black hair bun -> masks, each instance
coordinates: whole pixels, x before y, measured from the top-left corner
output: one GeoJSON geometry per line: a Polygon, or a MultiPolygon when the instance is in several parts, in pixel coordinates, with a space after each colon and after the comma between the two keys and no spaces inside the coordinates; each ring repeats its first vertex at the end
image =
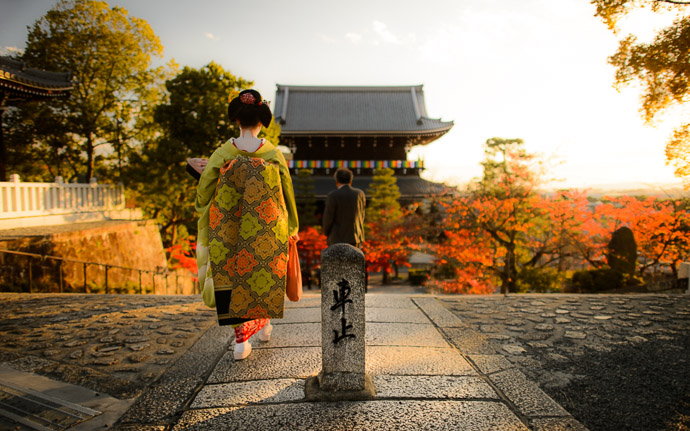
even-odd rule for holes
{"type": "Polygon", "coordinates": [[[266,102],[262,99],[261,95],[258,91],[251,89],[243,91],[236,97],[231,100],[228,106],[228,116],[231,121],[239,120],[242,127],[257,125],[259,122],[264,126],[268,128],[272,120],[272,113],[266,102]]]}

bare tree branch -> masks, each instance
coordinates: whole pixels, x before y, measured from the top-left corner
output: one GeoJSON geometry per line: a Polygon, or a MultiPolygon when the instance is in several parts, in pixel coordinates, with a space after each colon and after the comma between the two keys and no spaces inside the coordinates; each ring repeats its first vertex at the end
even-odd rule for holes
{"type": "Polygon", "coordinates": [[[655,2],[660,3],[667,3],[679,5],[690,5],[690,1],[676,0],[654,0],[655,2]]]}

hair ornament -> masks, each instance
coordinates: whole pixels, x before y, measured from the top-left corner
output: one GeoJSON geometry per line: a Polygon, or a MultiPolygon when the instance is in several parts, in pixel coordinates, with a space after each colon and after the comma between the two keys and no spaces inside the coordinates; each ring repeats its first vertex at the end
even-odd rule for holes
{"type": "Polygon", "coordinates": [[[247,92],[240,95],[240,101],[245,104],[252,105],[256,104],[256,98],[249,92],[247,92]]]}

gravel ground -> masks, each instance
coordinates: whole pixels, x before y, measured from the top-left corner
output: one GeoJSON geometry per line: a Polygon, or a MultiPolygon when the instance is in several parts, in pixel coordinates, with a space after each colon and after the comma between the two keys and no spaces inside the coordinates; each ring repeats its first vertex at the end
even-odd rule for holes
{"type": "Polygon", "coordinates": [[[606,430],[690,430],[690,295],[684,295],[599,295],[526,295],[528,296],[462,297],[445,300],[446,306],[465,322],[482,334],[517,367],[591,431],[606,430]]]}

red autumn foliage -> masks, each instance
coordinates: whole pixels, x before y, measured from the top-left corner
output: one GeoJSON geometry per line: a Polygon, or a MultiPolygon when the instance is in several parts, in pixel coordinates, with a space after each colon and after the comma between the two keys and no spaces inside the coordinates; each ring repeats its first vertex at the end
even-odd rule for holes
{"type": "Polygon", "coordinates": [[[316,228],[308,226],[299,232],[300,241],[297,243],[298,249],[298,253],[300,258],[302,271],[310,271],[320,267],[321,251],[327,247],[327,237],[320,232],[320,227],[316,228]]]}
{"type": "Polygon", "coordinates": [[[178,243],[166,249],[169,257],[169,265],[171,269],[185,269],[196,275],[198,271],[195,253],[196,247],[196,243],[193,236],[190,236],[178,239],[178,243]]]}

